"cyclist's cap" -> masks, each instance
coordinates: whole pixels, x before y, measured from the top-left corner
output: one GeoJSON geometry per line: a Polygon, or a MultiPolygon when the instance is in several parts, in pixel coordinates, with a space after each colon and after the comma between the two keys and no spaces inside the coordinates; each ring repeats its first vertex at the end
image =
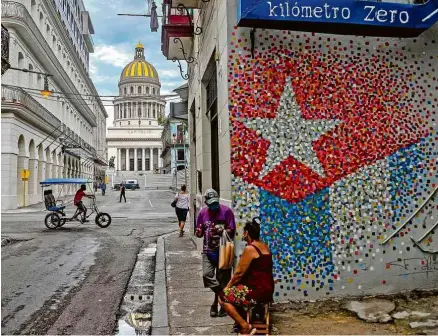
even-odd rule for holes
{"type": "Polygon", "coordinates": [[[214,203],[219,203],[219,196],[217,192],[213,189],[207,189],[204,195],[206,204],[209,205],[213,204],[214,203]]]}

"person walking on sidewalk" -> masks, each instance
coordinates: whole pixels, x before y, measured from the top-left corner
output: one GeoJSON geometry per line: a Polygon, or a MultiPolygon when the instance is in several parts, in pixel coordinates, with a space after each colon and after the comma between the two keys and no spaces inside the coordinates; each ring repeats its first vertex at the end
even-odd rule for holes
{"type": "Polygon", "coordinates": [[[182,237],[184,233],[184,228],[187,217],[187,214],[189,210],[189,198],[190,196],[186,189],[186,185],[182,185],[181,188],[181,192],[177,193],[175,196],[176,205],[175,209],[178,220],[179,221],[180,237],[182,237]]]}
{"type": "Polygon", "coordinates": [[[210,310],[210,317],[222,317],[228,315],[222,306],[218,314],[218,296],[229,281],[231,277],[231,269],[223,270],[219,269],[219,251],[220,239],[225,229],[232,240],[234,237],[236,227],[234,215],[230,208],[219,203],[219,194],[213,189],[208,189],[205,193],[205,203],[208,207],[202,209],[197,217],[196,226],[196,236],[203,239],[203,251],[202,255],[203,273],[203,277],[204,287],[209,288],[215,293],[215,298],[210,310]]]}
{"type": "Polygon", "coordinates": [[[120,188],[120,197],[119,202],[123,201],[122,200],[122,196],[124,198],[125,204],[126,202],[126,198],[125,193],[126,189],[124,183],[121,183],[120,188]]]}

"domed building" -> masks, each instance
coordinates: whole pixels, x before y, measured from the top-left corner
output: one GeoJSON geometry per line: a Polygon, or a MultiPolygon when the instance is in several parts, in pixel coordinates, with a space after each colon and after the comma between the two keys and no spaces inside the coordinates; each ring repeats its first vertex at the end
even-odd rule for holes
{"type": "MultiPolygon", "coordinates": [[[[134,60],[125,66],[121,74],[119,84],[119,96],[114,99],[114,118],[113,127],[109,127],[107,135],[109,160],[113,157],[116,171],[137,172],[151,172],[162,168],[162,161],[160,157],[162,149],[161,135],[163,128],[158,124],[164,113],[166,101],[160,97],[160,83],[159,76],[154,66],[145,60],[143,44],[138,43],[135,49],[134,60]]],[[[134,173],[121,174],[130,177],[134,173]]]]}

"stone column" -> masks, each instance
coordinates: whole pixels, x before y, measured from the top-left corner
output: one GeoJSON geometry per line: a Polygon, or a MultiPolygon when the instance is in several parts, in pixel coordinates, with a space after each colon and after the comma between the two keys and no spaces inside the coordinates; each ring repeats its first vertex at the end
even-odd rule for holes
{"type": "Polygon", "coordinates": [[[150,170],[153,171],[153,148],[150,148],[150,170]]]}
{"type": "Polygon", "coordinates": [[[162,150],[160,147],[158,150],[158,168],[162,168],[163,166],[162,160],[161,156],[162,150]]]}
{"type": "Polygon", "coordinates": [[[137,152],[137,148],[134,148],[134,171],[138,171],[138,167],[137,152]]]}
{"type": "Polygon", "coordinates": [[[117,170],[119,170],[120,172],[121,168],[121,148],[117,148],[117,170]]]}
{"type": "Polygon", "coordinates": [[[125,166],[126,171],[129,171],[129,148],[127,148],[125,149],[126,155],[125,160],[126,164],[126,168],[125,166]]]}
{"type": "Polygon", "coordinates": [[[142,148],[142,170],[145,171],[146,171],[145,160],[145,148],[142,148]]]}

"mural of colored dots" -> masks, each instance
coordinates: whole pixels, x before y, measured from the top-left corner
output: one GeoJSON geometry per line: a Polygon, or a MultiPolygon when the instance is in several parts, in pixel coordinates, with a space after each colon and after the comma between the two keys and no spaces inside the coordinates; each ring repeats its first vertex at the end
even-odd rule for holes
{"type": "MultiPolygon", "coordinates": [[[[438,184],[438,126],[438,29],[434,28],[415,39],[399,39],[343,36],[257,29],[253,54],[248,29],[234,28],[229,41],[228,69],[233,207],[237,216],[239,230],[245,221],[257,215],[262,218],[262,236],[273,252],[277,298],[308,298],[392,292],[418,288],[438,287],[438,261],[416,247],[411,238],[418,239],[436,222],[438,215],[437,196],[432,195],[438,184]],[[385,239],[402,226],[402,230],[386,243],[385,239]],[[411,220],[406,222],[424,202],[424,208],[411,220]]],[[[421,244],[432,251],[438,250],[438,240],[435,229],[421,244]]]]}

